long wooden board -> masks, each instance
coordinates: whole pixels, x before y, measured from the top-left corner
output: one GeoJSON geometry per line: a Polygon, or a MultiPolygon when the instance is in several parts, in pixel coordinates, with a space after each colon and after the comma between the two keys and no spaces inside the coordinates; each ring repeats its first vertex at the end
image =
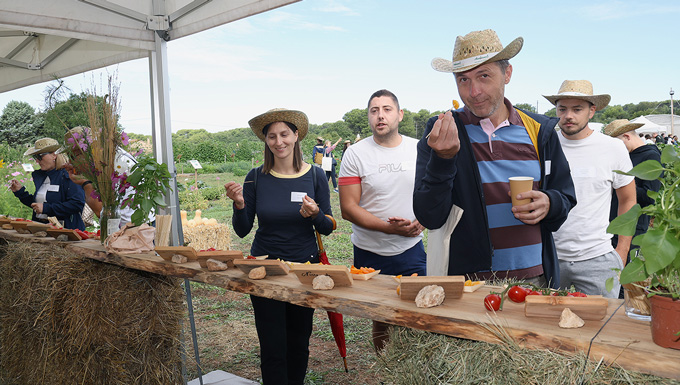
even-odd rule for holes
{"type": "Polygon", "coordinates": [[[506,301],[502,311],[495,313],[484,310],[483,300],[491,289],[487,286],[456,299],[449,298],[440,306],[427,309],[417,308],[412,301],[401,301],[395,290],[396,284],[391,276],[378,275],[367,281],[355,281],[351,287],[340,287],[327,291],[312,291],[292,275],[271,276],[263,280],[251,280],[237,269],[218,272],[202,270],[197,261],[179,265],[166,262],[152,253],[129,255],[106,253],[99,241],[87,240],[75,243],[56,243],[52,238],[38,238],[0,229],[0,238],[15,242],[55,243],[78,255],[121,266],[169,276],[184,277],[230,290],[340,313],[462,338],[499,343],[499,337],[488,329],[500,327],[521,346],[532,348],[545,348],[568,354],[589,351],[592,360],[643,372],[680,380],[680,350],[662,348],[652,343],[649,323],[630,319],[625,314],[622,300],[608,300],[607,316],[601,320],[587,320],[584,327],[577,329],[562,329],[557,326],[558,319],[525,317],[524,305],[506,301]]]}

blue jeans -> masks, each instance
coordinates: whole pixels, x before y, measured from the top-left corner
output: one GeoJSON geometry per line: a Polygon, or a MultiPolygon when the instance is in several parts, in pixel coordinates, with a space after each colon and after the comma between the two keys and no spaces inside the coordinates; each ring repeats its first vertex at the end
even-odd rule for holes
{"type": "Polygon", "coordinates": [[[420,276],[426,276],[426,255],[422,240],[409,249],[399,254],[391,256],[383,256],[354,246],[354,266],[358,268],[363,267],[370,267],[381,270],[381,274],[398,275],[409,275],[416,273],[420,276]]]}

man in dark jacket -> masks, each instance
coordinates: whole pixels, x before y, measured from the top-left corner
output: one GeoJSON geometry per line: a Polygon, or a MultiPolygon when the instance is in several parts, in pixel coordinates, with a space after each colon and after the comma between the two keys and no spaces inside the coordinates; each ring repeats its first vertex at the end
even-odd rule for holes
{"type": "Polygon", "coordinates": [[[464,108],[442,114],[429,120],[423,138],[419,141],[414,196],[414,212],[421,224],[430,229],[437,229],[445,224],[454,204],[464,211],[450,238],[448,275],[465,274],[472,278],[511,277],[542,285],[559,286],[559,267],[552,235],[561,225],[576,202],[575,193],[569,167],[554,129],[557,119],[519,111],[504,97],[504,88],[511,78],[512,68],[508,60],[516,55],[522,47],[523,39],[518,37],[504,48],[493,30],[472,32],[456,39],[452,61],[439,58],[432,61],[434,70],[453,73],[464,108]],[[532,191],[517,195],[516,199],[531,199],[530,203],[513,207],[510,200],[508,176],[533,176],[535,183],[532,191]]]}
{"type": "MultiPolygon", "coordinates": [[[[661,153],[656,145],[647,145],[644,140],[635,133],[635,130],[644,125],[639,123],[632,123],[625,119],[611,121],[604,129],[605,134],[619,139],[623,141],[628,151],[633,167],[647,160],[655,160],[660,162],[660,157],[661,153]]],[[[636,194],[637,202],[642,207],[646,207],[655,201],[646,194],[649,190],[658,192],[662,183],[658,180],[645,180],[635,177],[636,194]]],[[[641,215],[638,220],[636,227],[635,236],[645,233],[649,227],[650,217],[647,215],[641,215]]],[[[617,216],[618,204],[617,194],[613,192],[610,213],[610,220],[612,220],[617,216]]],[[[614,235],[612,239],[612,246],[617,247],[618,236],[614,235]]],[[[631,245],[631,249],[638,248],[636,245],[631,245]]]]}

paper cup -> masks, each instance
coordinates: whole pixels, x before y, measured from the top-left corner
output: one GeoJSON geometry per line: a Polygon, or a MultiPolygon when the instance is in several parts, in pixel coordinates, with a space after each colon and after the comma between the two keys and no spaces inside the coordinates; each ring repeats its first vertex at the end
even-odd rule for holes
{"type": "Polygon", "coordinates": [[[509,180],[511,194],[512,206],[524,205],[530,203],[532,199],[527,199],[517,200],[516,197],[518,194],[526,192],[532,190],[534,178],[532,177],[520,176],[515,177],[510,177],[509,180]]]}

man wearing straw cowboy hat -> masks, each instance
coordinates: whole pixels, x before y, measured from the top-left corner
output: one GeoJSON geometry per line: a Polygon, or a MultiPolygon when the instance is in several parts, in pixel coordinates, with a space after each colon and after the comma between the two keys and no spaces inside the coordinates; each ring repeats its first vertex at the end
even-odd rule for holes
{"type": "Polygon", "coordinates": [[[562,84],[557,94],[545,96],[556,108],[560,130],[559,139],[570,166],[578,203],[560,229],[553,234],[560,264],[560,287],[565,288],[572,286],[587,294],[618,298],[620,284],[608,291],[605,286],[606,280],[614,275],[613,269],[623,269],[628,253],[632,236],[620,236],[616,250],[611,246],[611,235],[606,232],[609,222],[609,211],[613,188],[619,199],[618,213],[622,214],[629,210],[636,202],[633,177],[616,173],[615,170],[630,170],[632,165],[625,148],[621,142],[590,128],[587,124],[597,111],[604,109],[610,101],[610,96],[606,94],[594,95],[592,84],[585,80],[566,80],[562,84]]]}
{"type": "MultiPolygon", "coordinates": [[[[619,119],[611,122],[603,130],[604,134],[620,139],[627,148],[633,167],[647,160],[655,160],[660,162],[660,151],[656,145],[647,145],[645,140],[636,134],[634,131],[644,125],[641,123],[634,123],[630,122],[626,119],[619,119]]],[[[648,196],[647,191],[653,191],[658,192],[661,186],[661,182],[657,180],[648,181],[635,177],[636,197],[637,202],[643,207],[653,204],[654,200],[648,196]]],[[[634,237],[646,232],[651,218],[647,215],[641,215],[638,220],[634,237]]],[[[618,214],[618,201],[616,193],[613,193],[610,211],[610,221],[614,219],[618,214]]],[[[612,245],[616,248],[619,237],[615,234],[612,238],[612,245]]],[[[637,248],[637,246],[631,246],[631,248],[637,248]]]]}
{"type": "Polygon", "coordinates": [[[437,71],[453,73],[460,97],[465,104],[463,108],[433,117],[429,120],[423,138],[419,141],[414,198],[414,210],[417,218],[426,228],[437,229],[447,224],[449,213],[455,205],[463,210],[460,221],[451,234],[446,271],[449,275],[462,274],[483,279],[495,276],[518,278],[540,285],[556,286],[559,281],[559,270],[552,235],[566,219],[569,211],[576,203],[569,167],[554,129],[557,119],[518,110],[504,96],[505,85],[509,83],[513,69],[508,61],[520,51],[524,41],[520,36],[504,48],[493,30],[483,30],[456,37],[452,61],[439,58],[432,60],[432,67],[437,71]],[[512,206],[509,191],[509,176],[533,176],[534,182],[532,191],[515,195],[519,199],[530,199],[530,203],[512,206]]]}

